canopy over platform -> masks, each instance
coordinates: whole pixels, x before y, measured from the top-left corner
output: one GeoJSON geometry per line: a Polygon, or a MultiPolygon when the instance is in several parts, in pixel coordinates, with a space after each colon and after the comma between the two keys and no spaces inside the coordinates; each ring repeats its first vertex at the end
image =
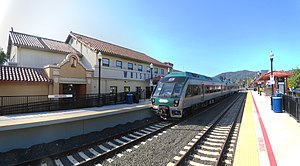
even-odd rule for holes
{"type": "Polygon", "coordinates": [[[254,81],[255,86],[257,86],[259,90],[260,86],[261,87],[267,96],[271,95],[274,93],[281,93],[286,94],[284,93],[288,92],[288,86],[287,78],[294,75],[292,73],[281,71],[273,71],[274,80],[273,81],[271,80],[270,79],[271,72],[270,72],[263,74],[254,81]],[[273,87],[273,91],[272,89],[273,87]]]}
{"type": "MultiPolygon", "coordinates": [[[[273,71],[274,78],[275,77],[286,77],[293,76],[293,74],[288,72],[280,71],[273,71]]],[[[266,73],[262,75],[255,80],[255,83],[259,83],[257,82],[260,81],[270,80],[270,78],[271,72],[267,72],[269,73],[266,73]]]]}

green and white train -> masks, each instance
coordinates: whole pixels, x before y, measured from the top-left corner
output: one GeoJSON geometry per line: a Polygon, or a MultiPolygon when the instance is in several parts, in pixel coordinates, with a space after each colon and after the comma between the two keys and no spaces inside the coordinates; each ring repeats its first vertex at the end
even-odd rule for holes
{"type": "Polygon", "coordinates": [[[159,81],[151,98],[152,107],[155,112],[163,119],[174,118],[181,118],[193,110],[197,108],[206,106],[215,102],[238,91],[239,87],[237,84],[222,81],[218,78],[214,77],[209,77],[189,72],[172,72],[164,77],[159,81]]]}

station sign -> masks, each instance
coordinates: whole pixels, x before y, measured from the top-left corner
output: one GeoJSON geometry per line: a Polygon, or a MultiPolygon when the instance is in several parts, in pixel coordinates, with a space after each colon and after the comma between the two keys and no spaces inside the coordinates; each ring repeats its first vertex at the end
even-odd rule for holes
{"type": "Polygon", "coordinates": [[[275,81],[273,80],[268,80],[266,84],[269,85],[275,84],[275,81]]]}
{"type": "Polygon", "coordinates": [[[71,98],[74,96],[71,94],[58,94],[54,95],[48,95],[48,98],[71,98]]]}

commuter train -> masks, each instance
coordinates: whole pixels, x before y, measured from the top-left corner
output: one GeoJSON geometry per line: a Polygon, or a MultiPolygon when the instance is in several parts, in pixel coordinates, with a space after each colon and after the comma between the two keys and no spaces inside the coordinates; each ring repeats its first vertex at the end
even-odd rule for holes
{"type": "Polygon", "coordinates": [[[150,100],[151,100],[152,106],[153,111],[158,114],[161,118],[165,119],[172,118],[181,118],[185,115],[198,108],[206,106],[215,102],[238,91],[239,85],[229,82],[222,81],[218,78],[214,77],[209,77],[189,72],[172,72],[160,80],[157,85],[150,100]]]}

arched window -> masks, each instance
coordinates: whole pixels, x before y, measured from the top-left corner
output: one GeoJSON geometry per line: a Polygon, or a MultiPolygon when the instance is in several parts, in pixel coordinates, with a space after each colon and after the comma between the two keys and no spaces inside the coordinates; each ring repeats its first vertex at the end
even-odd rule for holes
{"type": "Polygon", "coordinates": [[[70,64],[71,62],[71,67],[76,67],[77,65],[77,59],[75,57],[71,57],[70,64]]]}

